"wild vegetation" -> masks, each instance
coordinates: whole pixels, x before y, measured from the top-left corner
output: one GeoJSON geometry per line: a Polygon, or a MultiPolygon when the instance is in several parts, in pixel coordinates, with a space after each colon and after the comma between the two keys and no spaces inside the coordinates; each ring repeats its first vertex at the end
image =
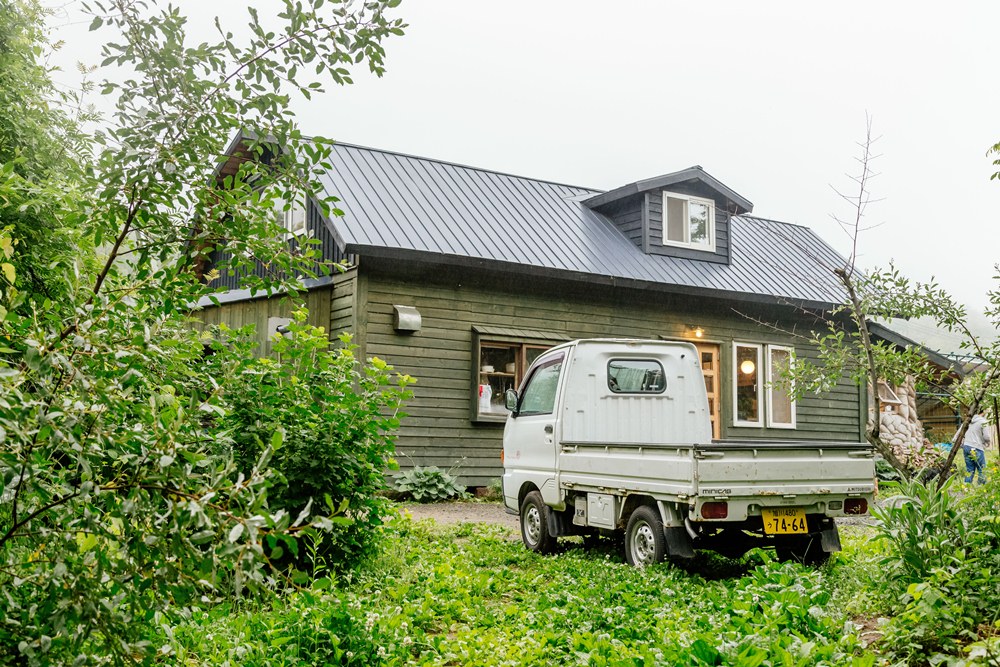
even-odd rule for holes
{"type": "MultiPolygon", "coordinates": [[[[847,550],[819,570],[781,563],[758,551],[738,563],[708,558],[685,570],[666,563],[642,571],[625,566],[614,543],[588,548],[573,542],[552,558],[531,554],[499,528],[466,525],[446,530],[400,518],[379,492],[393,459],[393,434],[409,384],[380,359],[356,360],[348,341],[330,351],[324,333],[296,320],[269,359],[257,359],[241,331],[194,332],[186,311],[212,291],[197,269],[204,254],[224,243],[233,253],[227,269],[243,270],[259,261],[270,270],[247,286],[296,294],[300,278],[325,270],[309,243],[290,249],[272,212],[276,204],[316,190],[311,177],[325,165],[324,143],[302,137],[287,110],[289,90],[308,97],[326,82],[349,83],[354,64],[382,72],[382,41],[404,28],[387,14],[397,2],[284,2],[277,30],[249,9],[245,43],[222,28],[219,43],[188,45],[181,14],[123,0],[93,4],[93,29],[111,29],[104,62],[133,70],[101,86],[117,109],[93,134],[83,131],[95,118],[53,87],[39,58],[46,47],[40,7],[31,0],[0,0],[0,664],[247,664],[937,665],[997,664],[996,610],[1000,608],[1000,493],[997,470],[985,487],[900,485],[902,502],[881,514],[882,526],[846,534],[847,550]],[[225,141],[249,127],[248,160],[221,183],[212,175],[225,141]]],[[[410,490],[457,491],[452,480],[427,470],[410,490]]],[[[336,201],[320,200],[336,216],[336,201]]]]}
{"type": "Polygon", "coordinates": [[[226,660],[254,664],[450,665],[853,665],[857,666],[996,665],[1000,660],[998,520],[994,512],[1000,501],[1000,482],[969,488],[952,482],[942,491],[908,482],[879,515],[882,524],[843,527],[845,549],[820,569],[776,561],[769,552],[756,551],[735,562],[706,553],[684,569],[669,562],[639,571],[624,563],[619,545],[609,540],[593,546],[568,539],[554,556],[541,557],[524,549],[514,534],[496,526],[467,524],[447,528],[403,518],[392,523],[381,554],[368,569],[340,579],[333,589],[305,591],[265,603],[229,604],[200,612],[156,641],[180,664],[220,664],[226,660]]]}

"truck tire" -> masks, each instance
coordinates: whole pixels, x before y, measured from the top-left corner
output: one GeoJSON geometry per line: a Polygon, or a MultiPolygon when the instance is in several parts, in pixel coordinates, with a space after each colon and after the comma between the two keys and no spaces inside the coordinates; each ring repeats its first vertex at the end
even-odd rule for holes
{"type": "Polygon", "coordinates": [[[636,567],[644,567],[661,562],[666,554],[666,539],[664,533],[662,521],[657,511],[645,504],[636,508],[630,516],[625,533],[625,553],[627,562],[636,567]]]}
{"type": "Polygon", "coordinates": [[[549,508],[544,502],[540,493],[536,490],[527,494],[521,504],[520,511],[520,524],[522,540],[528,550],[541,554],[548,554],[555,550],[556,538],[549,532],[548,519],[549,508]]]}

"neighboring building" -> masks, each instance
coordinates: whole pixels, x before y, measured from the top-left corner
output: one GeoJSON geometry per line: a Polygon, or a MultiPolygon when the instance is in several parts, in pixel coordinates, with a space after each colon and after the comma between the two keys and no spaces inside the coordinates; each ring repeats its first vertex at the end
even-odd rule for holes
{"type": "MultiPolygon", "coordinates": [[[[326,257],[350,264],[345,273],[310,282],[311,321],[327,326],[332,339],[350,331],[363,356],[378,356],[418,379],[397,441],[401,464],[455,466],[468,486],[486,485],[501,474],[502,392],[519,384],[530,362],[548,346],[583,337],[631,337],[685,340],[696,344],[705,374],[715,437],[726,439],[781,439],[860,440],[867,408],[864,391],[845,378],[830,394],[793,400],[775,379],[793,354],[809,359],[816,352],[807,342],[811,329],[824,326],[819,317],[842,297],[830,268],[845,262],[808,228],[751,216],[752,204],[698,166],[603,192],[341,143],[333,148],[332,168],[323,180],[327,193],[338,196],[345,216],[327,220],[309,202],[303,214],[287,216],[290,229],[318,237],[326,257]]],[[[231,291],[221,296],[221,306],[204,308],[199,315],[205,323],[258,324],[262,343],[289,306],[280,299],[253,299],[240,289],[238,276],[222,275],[215,284],[231,291]]],[[[220,174],[232,173],[240,161],[238,140],[220,174]]],[[[210,258],[213,265],[224,255],[221,248],[210,258]]]]}

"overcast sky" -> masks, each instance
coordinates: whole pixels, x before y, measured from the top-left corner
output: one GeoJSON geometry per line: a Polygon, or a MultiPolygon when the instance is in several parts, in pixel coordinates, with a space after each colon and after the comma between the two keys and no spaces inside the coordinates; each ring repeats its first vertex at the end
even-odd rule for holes
{"type": "MultiPolygon", "coordinates": [[[[1000,258],[997,224],[1000,182],[991,182],[992,164],[985,151],[1000,138],[1000,88],[997,84],[996,26],[1000,25],[999,2],[877,2],[850,0],[824,4],[793,1],[646,2],[405,0],[396,13],[410,24],[406,35],[387,42],[387,73],[381,80],[359,71],[355,84],[295,105],[304,131],[342,141],[603,190],[697,164],[753,203],[756,215],[809,226],[845,255],[851,242],[831,216],[852,216],[833,190],[856,191],[845,173],[853,172],[868,113],[877,141],[873,195],[883,201],[870,206],[859,245],[863,267],[885,266],[892,259],[909,277],[926,280],[933,276],[963,302],[981,309],[1000,258]]],[[[96,38],[87,34],[72,1],[52,23],[70,46],[61,56],[96,61],[96,38]]],[[[180,1],[196,25],[206,26],[216,12],[242,18],[244,3],[180,1]]]]}

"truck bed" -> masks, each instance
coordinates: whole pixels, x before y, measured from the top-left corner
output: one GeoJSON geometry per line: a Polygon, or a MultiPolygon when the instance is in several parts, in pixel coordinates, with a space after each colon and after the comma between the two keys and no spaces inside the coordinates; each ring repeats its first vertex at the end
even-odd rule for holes
{"type": "Polygon", "coordinates": [[[559,458],[558,482],[562,489],[616,494],[645,493],[659,500],[698,503],[708,500],[728,500],[735,511],[742,514],[753,513],[761,507],[790,506],[815,507],[821,503],[826,514],[825,498],[865,495],[874,493],[873,448],[866,443],[801,441],[727,441],[698,444],[660,444],[640,446],[625,444],[564,443],[559,458]]]}

